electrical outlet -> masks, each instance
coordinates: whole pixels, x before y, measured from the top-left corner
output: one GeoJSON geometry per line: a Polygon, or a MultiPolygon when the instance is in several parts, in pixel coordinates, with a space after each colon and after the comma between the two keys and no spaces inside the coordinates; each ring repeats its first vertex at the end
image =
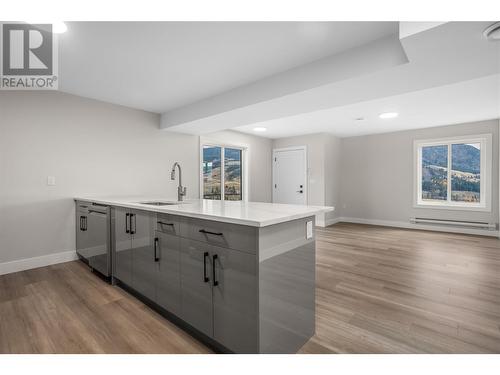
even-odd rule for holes
{"type": "Polygon", "coordinates": [[[56,184],[56,180],[55,176],[47,176],[47,186],[55,186],[56,184]]]}
{"type": "Polygon", "coordinates": [[[306,239],[311,239],[313,236],[313,222],[311,221],[307,221],[306,226],[306,239]]]}

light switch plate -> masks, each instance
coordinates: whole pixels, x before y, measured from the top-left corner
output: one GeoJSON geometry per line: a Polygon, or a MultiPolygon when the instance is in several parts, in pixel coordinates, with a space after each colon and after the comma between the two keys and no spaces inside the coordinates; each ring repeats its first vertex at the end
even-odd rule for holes
{"type": "Polygon", "coordinates": [[[313,236],[313,223],[312,221],[308,221],[306,224],[306,239],[311,239],[313,236]]]}
{"type": "Polygon", "coordinates": [[[55,186],[56,184],[56,180],[55,176],[47,176],[47,186],[55,186]]]}

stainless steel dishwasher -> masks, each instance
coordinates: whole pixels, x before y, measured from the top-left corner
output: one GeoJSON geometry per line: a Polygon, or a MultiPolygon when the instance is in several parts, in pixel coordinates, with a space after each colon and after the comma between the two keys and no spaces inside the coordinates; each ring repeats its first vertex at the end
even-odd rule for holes
{"type": "Polygon", "coordinates": [[[77,202],[76,207],[76,248],[79,258],[89,265],[90,268],[97,271],[107,278],[111,277],[112,262],[111,261],[111,240],[110,236],[111,230],[111,220],[110,207],[93,203],[83,202],[77,202]]]}

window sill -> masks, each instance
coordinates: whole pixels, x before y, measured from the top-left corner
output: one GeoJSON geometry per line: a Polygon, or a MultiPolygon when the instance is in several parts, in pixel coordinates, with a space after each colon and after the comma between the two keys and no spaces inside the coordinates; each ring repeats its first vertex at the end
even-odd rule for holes
{"type": "Polygon", "coordinates": [[[455,205],[451,204],[431,203],[419,202],[414,204],[414,208],[427,209],[451,210],[468,211],[487,212],[491,212],[491,207],[480,205],[475,206],[467,205],[463,205],[457,204],[455,205]]]}

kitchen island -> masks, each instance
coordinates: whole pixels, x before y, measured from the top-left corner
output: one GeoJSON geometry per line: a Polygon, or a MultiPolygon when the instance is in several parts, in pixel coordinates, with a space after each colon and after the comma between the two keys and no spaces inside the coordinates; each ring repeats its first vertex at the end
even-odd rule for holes
{"type": "Polygon", "coordinates": [[[316,214],[332,211],[333,207],[304,206],[234,201],[194,200],[182,202],[141,197],[111,198],[76,198],[77,210],[77,250],[86,247],[94,250],[100,247],[91,245],[92,241],[78,239],[91,237],[86,215],[104,207],[109,208],[109,246],[113,281],[137,296],[171,320],[219,351],[239,353],[295,353],[315,332],[315,244],[314,219],[316,214]]]}

